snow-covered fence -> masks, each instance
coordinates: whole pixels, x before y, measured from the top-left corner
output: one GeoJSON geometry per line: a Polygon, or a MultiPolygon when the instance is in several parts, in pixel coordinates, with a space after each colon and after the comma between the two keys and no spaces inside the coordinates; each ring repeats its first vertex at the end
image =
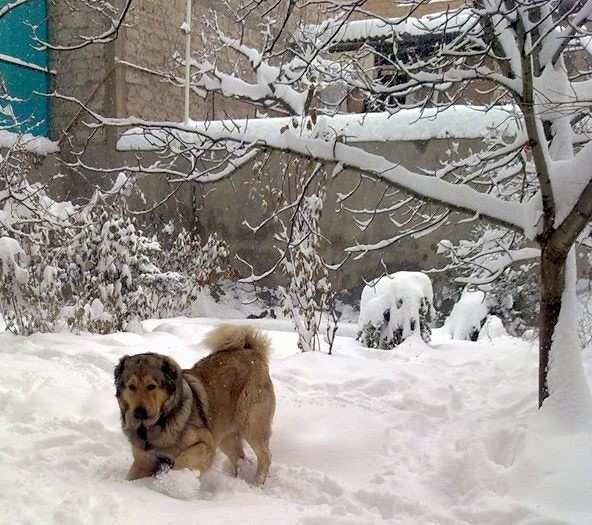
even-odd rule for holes
{"type": "Polygon", "coordinates": [[[391,349],[395,347],[414,333],[419,333],[424,341],[429,341],[431,333],[428,322],[436,315],[433,308],[433,291],[431,282],[428,276],[420,272],[412,272],[402,271],[375,280],[364,287],[361,297],[357,339],[363,344],[371,348],[391,349]]]}

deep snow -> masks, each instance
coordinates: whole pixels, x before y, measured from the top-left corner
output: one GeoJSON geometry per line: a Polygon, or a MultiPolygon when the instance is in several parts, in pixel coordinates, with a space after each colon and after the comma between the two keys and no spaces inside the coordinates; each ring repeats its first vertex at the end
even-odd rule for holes
{"type": "MultiPolygon", "coordinates": [[[[149,351],[168,353],[186,367],[206,353],[198,341],[217,320],[199,318],[146,321],[143,333],[121,333],[107,336],[38,334],[24,338],[0,333],[0,524],[19,524],[253,524],[356,525],[382,523],[405,525],[449,524],[518,525],[586,525],[592,520],[592,432],[568,433],[536,410],[537,343],[502,336],[475,342],[452,341],[439,329],[428,346],[418,336],[392,351],[364,349],[355,340],[355,323],[341,325],[333,357],[322,353],[298,353],[291,323],[280,320],[248,321],[270,332],[274,349],[270,365],[278,401],[272,441],[273,464],[265,487],[256,489],[245,481],[253,477],[253,465],[245,464],[238,480],[227,475],[223,458],[198,481],[188,473],[131,482],[123,481],[132,457],[121,430],[112,381],[112,368],[122,354],[149,351]]],[[[592,350],[583,353],[589,383],[592,379],[592,350]]]]}

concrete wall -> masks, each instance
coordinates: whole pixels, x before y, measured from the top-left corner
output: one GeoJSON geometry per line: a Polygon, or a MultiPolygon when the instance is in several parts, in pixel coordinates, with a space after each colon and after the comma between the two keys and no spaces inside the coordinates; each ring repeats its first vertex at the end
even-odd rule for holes
{"type": "MultiPolygon", "coordinates": [[[[198,201],[203,210],[197,215],[199,230],[205,234],[217,231],[227,240],[234,251],[254,266],[256,273],[261,273],[270,267],[277,260],[278,254],[273,236],[277,224],[273,223],[255,234],[242,224],[245,219],[255,226],[262,218],[259,212],[261,205],[256,201],[247,201],[241,190],[241,184],[247,177],[240,176],[229,182],[220,183],[214,188],[206,188],[209,192],[207,201],[198,201]]],[[[467,226],[452,225],[444,227],[433,234],[417,239],[409,238],[385,248],[365,254],[361,259],[350,258],[332,277],[337,289],[349,290],[358,298],[365,280],[369,280],[386,272],[390,273],[401,270],[424,271],[442,265],[445,261],[435,253],[436,242],[444,238],[455,240],[465,237],[468,232],[467,226]]],[[[335,213],[335,199],[337,194],[356,185],[359,175],[345,171],[328,189],[321,229],[327,240],[322,249],[323,256],[328,263],[335,264],[345,260],[344,249],[360,243],[371,243],[397,234],[397,229],[384,218],[378,218],[365,232],[361,232],[350,214],[345,210],[335,213]]],[[[384,184],[365,180],[349,205],[365,207],[379,201],[385,190],[384,184]]],[[[266,284],[277,285],[282,279],[276,273],[272,278],[266,280],[266,284]]],[[[441,287],[443,276],[434,277],[436,287],[441,287]]],[[[243,275],[247,275],[248,269],[242,266],[243,275]]]]}
{"type": "MultiPolygon", "coordinates": [[[[280,226],[274,221],[255,234],[243,223],[258,224],[269,214],[262,213],[262,197],[250,198],[248,189],[253,185],[253,168],[249,165],[228,180],[214,184],[189,184],[176,193],[171,203],[146,217],[148,222],[182,218],[204,236],[216,232],[228,241],[233,251],[254,266],[256,273],[262,273],[277,260],[278,252],[273,236],[280,226]]],[[[343,210],[337,212],[337,195],[348,193],[359,184],[355,193],[347,202],[347,207],[352,209],[386,207],[389,202],[389,194],[394,192],[382,183],[363,178],[357,173],[345,171],[327,186],[327,196],[321,225],[323,234],[328,238],[321,251],[328,263],[336,264],[345,258],[344,248],[358,244],[373,243],[397,234],[397,229],[387,216],[376,217],[366,231],[361,232],[350,212],[343,210]]],[[[467,236],[471,225],[457,225],[460,214],[453,214],[450,224],[419,239],[408,238],[378,251],[368,253],[359,260],[349,259],[333,277],[336,287],[350,291],[357,298],[364,283],[386,271],[390,273],[401,270],[429,270],[446,262],[435,251],[436,243],[444,238],[454,241],[467,236]]],[[[361,147],[412,168],[419,166],[433,168],[437,166],[442,153],[450,145],[444,139],[427,141],[386,143],[361,143],[361,147]]],[[[260,182],[254,186],[260,189],[267,185],[278,188],[295,184],[285,172],[285,157],[278,154],[269,161],[260,182]]],[[[144,197],[150,201],[160,198],[170,188],[163,179],[152,178],[144,183],[144,197]]],[[[460,140],[459,155],[471,148],[478,148],[478,141],[460,140]]],[[[264,282],[269,285],[277,285],[282,279],[278,273],[264,282]]],[[[435,287],[440,288],[448,277],[434,275],[435,287]]],[[[248,275],[248,267],[238,265],[244,276],[248,275]]]]}

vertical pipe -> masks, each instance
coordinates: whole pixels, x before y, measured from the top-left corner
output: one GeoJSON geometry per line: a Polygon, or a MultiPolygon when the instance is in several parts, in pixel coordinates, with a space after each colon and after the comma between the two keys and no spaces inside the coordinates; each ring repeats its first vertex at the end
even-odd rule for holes
{"type": "Polygon", "coordinates": [[[189,123],[189,106],[190,84],[190,70],[191,48],[191,0],[187,0],[186,7],[186,17],[184,25],[186,50],[185,48],[185,93],[184,116],[184,122],[189,123]]]}

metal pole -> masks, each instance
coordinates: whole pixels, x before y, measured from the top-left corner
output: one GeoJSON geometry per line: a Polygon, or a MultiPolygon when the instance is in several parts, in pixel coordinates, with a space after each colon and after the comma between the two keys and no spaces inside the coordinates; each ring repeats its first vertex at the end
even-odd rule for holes
{"type": "Polygon", "coordinates": [[[185,94],[184,117],[184,122],[189,123],[189,107],[190,85],[190,70],[191,48],[191,0],[187,0],[186,9],[186,18],[183,27],[185,34],[185,42],[186,46],[185,59],[185,94]]]}

